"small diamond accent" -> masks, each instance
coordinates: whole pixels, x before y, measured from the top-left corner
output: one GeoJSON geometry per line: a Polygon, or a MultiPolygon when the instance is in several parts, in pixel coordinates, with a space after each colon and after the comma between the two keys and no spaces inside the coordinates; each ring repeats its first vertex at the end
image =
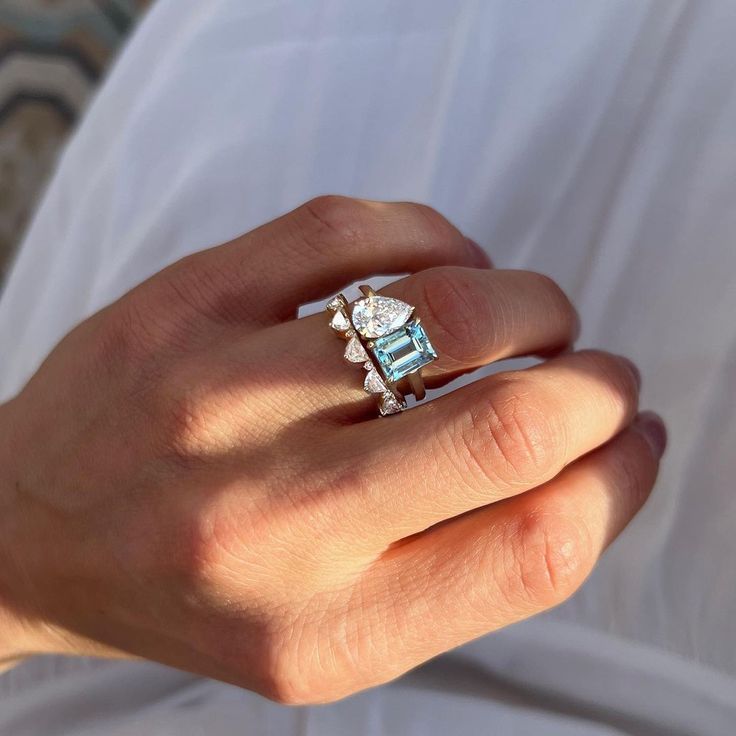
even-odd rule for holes
{"type": "Polygon", "coordinates": [[[379,407],[379,411],[382,416],[398,413],[402,411],[407,407],[404,401],[400,402],[394,394],[390,391],[387,391],[383,394],[381,403],[379,407]]]}
{"type": "Polygon", "coordinates": [[[413,310],[412,306],[397,299],[375,295],[358,300],[353,306],[352,317],[354,326],[365,338],[377,338],[392,332],[406,323],[413,310]]]}
{"type": "Polygon", "coordinates": [[[353,336],[349,341],[346,347],[344,354],[345,359],[351,362],[360,363],[366,362],[369,358],[363,346],[357,337],[353,336]]]}
{"type": "Polygon", "coordinates": [[[372,362],[370,361],[366,361],[363,366],[366,371],[368,371],[373,370],[374,366],[372,362]]]}
{"type": "Polygon", "coordinates": [[[339,310],[346,305],[346,301],[342,295],[338,294],[327,302],[326,307],[328,310],[335,311],[339,310]]]}
{"type": "Polygon", "coordinates": [[[350,328],[350,323],[346,315],[343,311],[336,311],[333,316],[330,322],[330,326],[337,331],[344,332],[350,328]]]}
{"type": "Polygon", "coordinates": [[[387,391],[387,387],[375,369],[373,369],[367,373],[364,383],[364,389],[369,393],[383,394],[387,391]]]}

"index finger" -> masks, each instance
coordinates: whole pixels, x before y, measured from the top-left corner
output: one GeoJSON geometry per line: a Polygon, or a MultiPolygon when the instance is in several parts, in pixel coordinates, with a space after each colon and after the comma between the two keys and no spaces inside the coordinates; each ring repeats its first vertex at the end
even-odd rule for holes
{"type": "Polygon", "coordinates": [[[204,296],[203,306],[215,310],[215,316],[226,315],[228,319],[261,325],[274,324],[294,317],[300,305],[326,297],[352,282],[372,275],[409,273],[447,264],[489,269],[492,264],[485,253],[445,218],[430,207],[409,202],[380,202],[333,196],[315,198],[292,211],[228,243],[193,255],[173,267],[185,281],[178,290],[204,296]]]}

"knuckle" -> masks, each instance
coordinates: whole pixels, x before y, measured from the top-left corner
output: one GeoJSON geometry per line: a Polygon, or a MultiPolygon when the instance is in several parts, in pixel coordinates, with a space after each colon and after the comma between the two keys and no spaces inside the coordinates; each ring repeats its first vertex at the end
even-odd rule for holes
{"type": "Polygon", "coordinates": [[[216,638],[205,640],[204,646],[208,648],[211,655],[226,671],[230,672],[233,680],[275,702],[284,705],[305,705],[319,702],[320,689],[312,684],[310,670],[314,665],[312,657],[304,657],[299,639],[305,634],[305,625],[294,616],[283,611],[274,610],[267,619],[261,620],[257,625],[258,636],[245,641],[237,623],[229,627],[224,621],[216,638]]]}
{"type": "Polygon", "coordinates": [[[290,706],[303,706],[316,704],[315,699],[310,698],[308,693],[303,693],[299,688],[295,688],[291,682],[269,678],[266,684],[264,693],[265,697],[279,705],[290,706]]]}
{"type": "Polygon", "coordinates": [[[155,346],[146,329],[145,324],[137,304],[133,303],[131,299],[125,299],[92,318],[99,323],[97,338],[94,342],[97,351],[94,362],[95,366],[109,367],[114,370],[121,366],[137,366],[147,357],[155,352],[155,346]]]}
{"type": "Polygon", "coordinates": [[[243,296],[251,285],[243,276],[250,271],[240,267],[231,259],[223,258],[212,252],[205,251],[186,256],[165,271],[166,277],[161,279],[160,292],[164,314],[179,315],[178,323],[184,326],[188,325],[195,316],[204,316],[218,323],[241,323],[250,316],[250,304],[243,296]]]}
{"type": "Polygon", "coordinates": [[[108,331],[109,345],[115,348],[115,355],[130,364],[138,365],[149,361],[160,353],[163,346],[160,331],[156,321],[148,317],[153,305],[147,295],[136,290],[130,294],[123,300],[113,307],[109,324],[111,329],[108,331]]]}
{"type": "Polygon", "coordinates": [[[393,203],[369,201],[336,195],[322,195],[307,202],[297,209],[290,221],[293,227],[293,247],[298,257],[332,257],[336,248],[357,247],[377,251],[384,250],[389,247],[386,237],[400,232],[404,241],[410,241],[417,252],[433,250],[460,236],[453,225],[433,209],[424,205],[405,202],[393,203]]]}
{"type": "Polygon", "coordinates": [[[276,662],[269,667],[265,679],[265,690],[264,695],[278,704],[296,706],[317,704],[320,699],[317,691],[301,682],[298,673],[291,667],[276,662]]]}
{"type": "Polygon", "coordinates": [[[218,408],[212,400],[206,400],[195,387],[203,385],[201,381],[191,375],[191,370],[185,361],[181,361],[178,365],[167,372],[166,380],[159,382],[158,389],[151,400],[152,404],[153,423],[165,457],[186,468],[196,467],[204,462],[207,457],[214,449],[218,412],[218,408]]]}
{"type": "Polygon", "coordinates": [[[365,221],[365,204],[359,200],[336,195],[323,195],[306,202],[300,209],[301,217],[297,218],[298,239],[302,245],[307,245],[311,254],[329,254],[337,246],[348,246],[358,240],[365,221]]]}
{"type": "Polygon", "coordinates": [[[137,287],[115,306],[119,317],[120,333],[132,354],[142,356],[150,355],[153,351],[166,350],[181,352],[190,348],[196,337],[197,316],[206,314],[209,308],[216,300],[216,288],[212,273],[203,265],[203,259],[198,256],[190,256],[171,266],[137,287]]]}
{"type": "Polygon", "coordinates": [[[186,256],[171,266],[163,281],[165,288],[161,289],[163,298],[167,299],[171,304],[179,304],[199,309],[203,306],[208,306],[215,297],[224,291],[223,285],[228,284],[235,270],[221,268],[218,259],[212,253],[202,252],[186,256]]]}
{"type": "Polygon", "coordinates": [[[497,383],[488,395],[475,402],[471,409],[469,419],[460,434],[465,456],[480,470],[485,479],[510,485],[529,485],[557,471],[562,466],[559,440],[547,415],[535,405],[532,389],[524,385],[524,379],[509,376],[497,376],[497,383]]]}
{"type": "Polygon", "coordinates": [[[450,221],[432,207],[420,203],[404,202],[399,205],[403,210],[404,216],[410,221],[411,229],[416,231],[418,239],[428,241],[432,243],[443,243],[458,237],[458,231],[450,221]]]}
{"type": "Polygon", "coordinates": [[[344,676],[340,681],[336,681],[337,674],[321,664],[319,659],[313,656],[314,650],[327,646],[327,641],[316,632],[313,622],[291,615],[272,629],[265,637],[263,676],[264,685],[263,694],[270,699],[280,704],[299,706],[325,703],[347,693],[346,686],[352,691],[344,676]]]}
{"type": "Polygon", "coordinates": [[[494,324],[490,300],[474,280],[462,269],[442,267],[427,270],[422,276],[422,296],[426,312],[432,323],[431,333],[433,341],[445,360],[465,364],[479,358],[493,350],[494,334],[490,327],[494,324]]]}
{"type": "Polygon", "coordinates": [[[580,521],[566,514],[537,508],[528,510],[510,523],[505,531],[506,567],[504,571],[505,588],[510,602],[536,610],[549,608],[562,602],[575,592],[592,567],[593,556],[590,536],[580,521]]]}
{"type": "Polygon", "coordinates": [[[168,374],[174,361],[171,346],[162,340],[160,327],[151,320],[146,320],[147,302],[139,299],[137,295],[132,294],[98,315],[101,319],[100,335],[95,343],[97,353],[94,357],[95,368],[117,376],[121,381],[121,389],[125,394],[128,409],[131,413],[144,416],[149,430],[159,428],[161,401],[166,395],[167,383],[164,379],[168,374]]]}

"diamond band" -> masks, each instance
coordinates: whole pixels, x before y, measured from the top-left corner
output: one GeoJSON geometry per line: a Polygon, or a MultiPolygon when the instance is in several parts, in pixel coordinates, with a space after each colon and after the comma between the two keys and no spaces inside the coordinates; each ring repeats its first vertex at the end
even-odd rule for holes
{"type": "Polygon", "coordinates": [[[350,306],[341,293],[327,302],[326,308],[331,314],[330,327],[347,341],[344,353],[345,360],[352,363],[360,363],[366,372],[362,386],[366,392],[378,397],[381,417],[397,413],[406,409],[405,392],[399,389],[400,382],[408,383],[410,390],[418,400],[424,397],[424,385],[421,376],[421,369],[436,359],[437,355],[418,317],[413,317],[414,307],[398,299],[378,295],[367,285],[359,287],[365,295],[350,306]]]}

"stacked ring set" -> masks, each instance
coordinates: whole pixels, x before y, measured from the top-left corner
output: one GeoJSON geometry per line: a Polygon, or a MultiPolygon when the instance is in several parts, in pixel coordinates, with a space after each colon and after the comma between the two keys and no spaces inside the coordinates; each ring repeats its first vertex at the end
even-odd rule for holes
{"type": "Polygon", "coordinates": [[[406,408],[405,394],[412,393],[418,401],[425,397],[425,388],[421,372],[424,367],[436,359],[437,355],[418,317],[413,316],[414,307],[400,300],[376,294],[371,287],[364,285],[359,288],[364,296],[350,305],[342,294],[338,294],[327,303],[326,308],[331,315],[330,325],[347,343],[344,353],[345,361],[361,364],[366,372],[363,385],[365,392],[378,396],[380,416],[398,413],[406,408]]]}

